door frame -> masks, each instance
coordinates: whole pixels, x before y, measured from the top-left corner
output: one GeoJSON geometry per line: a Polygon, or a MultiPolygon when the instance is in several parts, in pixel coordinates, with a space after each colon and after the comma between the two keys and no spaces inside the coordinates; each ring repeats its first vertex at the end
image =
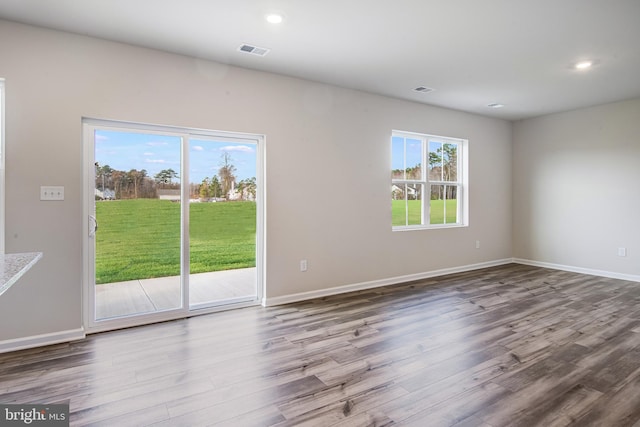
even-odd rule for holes
{"type": "Polygon", "coordinates": [[[265,182],[266,135],[169,126],[90,118],[82,117],[83,174],[83,216],[82,225],[83,245],[82,306],[84,330],[88,333],[93,333],[183,318],[243,307],[260,305],[265,291],[266,205],[265,182]],[[189,203],[181,203],[181,271],[180,276],[182,301],[179,308],[162,311],[101,320],[95,320],[95,241],[93,237],[95,214],[95,142],[92,132],[97,129],[104,129],[124,131],[137,131],[151,134],[155,133],[182,137],[181,150],[181,196],[183,201],[189,199],[189,160],[188,145],[189,137],[251,141],[256,144],[256,287],[256,300],[233,302],[204,308],[197,306],[191,310],[189,305],[189,203]]]}

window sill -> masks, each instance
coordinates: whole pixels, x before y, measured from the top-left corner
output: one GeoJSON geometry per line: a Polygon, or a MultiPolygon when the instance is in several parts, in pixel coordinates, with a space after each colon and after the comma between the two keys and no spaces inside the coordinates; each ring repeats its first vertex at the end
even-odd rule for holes
{"type": "Polygon", "coordinates": [[[392,229],[393,232],[400,232],[422,230],[436,230],[441,229],[464,228],[469,226],[466,224],[443,224],[441,225],[432,225],[426,226],[422,225],[410,226],[393,226],[392,229]]]}

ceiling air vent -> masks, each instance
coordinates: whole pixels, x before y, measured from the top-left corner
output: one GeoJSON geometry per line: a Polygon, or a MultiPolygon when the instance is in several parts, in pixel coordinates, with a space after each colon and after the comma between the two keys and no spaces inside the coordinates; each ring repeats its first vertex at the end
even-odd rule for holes
{"type": "Polygon", "coordinates": [[[243,44],[237,49],[241,52],[247,53],[259,56],[264,56],[271,50],[269,49],[255,46],[246,44],[243,44]]]}
{"type": "Polygon", "coordinates": [[[414,89],[413,90],[420,93],[428,93],[433,91],[434,89],[427,87],[423,86],[419,86],[414,89]]]}

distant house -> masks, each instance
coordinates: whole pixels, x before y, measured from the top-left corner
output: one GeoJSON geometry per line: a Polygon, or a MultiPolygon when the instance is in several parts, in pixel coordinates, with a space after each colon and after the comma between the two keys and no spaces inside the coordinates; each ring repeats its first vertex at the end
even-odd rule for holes
{"type": "Polygon", "coordinates": [[[158,198],[161,200],[166,200],[175,201],[179,202],[181,199],[181,190],[179,189],[158,189],[157,192],[158,198]]]}
{"type": "MultiPolygon", "coordinates": [[[[400,187],[393,183],[392,188],[392,194],[394,197],[394,199],[404,199],[404,193],[405,189],[404,187],[400,187]]],[[[417,190],[413,187],[407,186],[406,189],[408,199],[416,199],[417,194],[417,190]]]]}
{"type": "Polygon", "coordinates": [[[226,199],[230,201],[242,200],[249,201],[254,201],[255,197],[253,193],[249,190],[250,189],[245,187],[240,191],[236,185],[234,181],[232,184],[232,188],[228,191],[226,199]]]}
{"type": "Polygon", "coordinates": [[[103,191],[99,190],[96,187],[95,192],[95,198],[99,200],[114,200],[115,198],[115,193],[113,190],[109,189],[104,189],[103,191]]]}

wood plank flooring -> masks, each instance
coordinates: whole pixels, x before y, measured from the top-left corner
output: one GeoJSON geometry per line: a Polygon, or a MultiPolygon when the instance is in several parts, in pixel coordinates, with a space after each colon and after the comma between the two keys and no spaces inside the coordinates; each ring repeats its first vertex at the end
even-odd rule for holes
{"type": "Polygon", "coordinates": [[[93,335],[82,341],[0,355],[0,403],[70,403],[71,425],[121,426],[138,425],[169,426],[484,426],[640,426],[640,284],[513,264],[270,308],[254,307],[136,328],[93,335]]]}

